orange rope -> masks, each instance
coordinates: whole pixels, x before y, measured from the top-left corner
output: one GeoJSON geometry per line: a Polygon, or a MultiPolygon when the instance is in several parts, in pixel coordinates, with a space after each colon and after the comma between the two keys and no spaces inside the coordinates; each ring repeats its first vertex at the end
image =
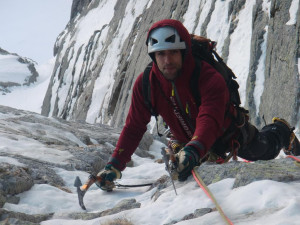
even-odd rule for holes
{"type": "Polygon", "coordinates": [[[216,206],[217,209],[223,219],[226,223],[228,225],[233,225],[233,224],[230,220],[224,213],[222,209],[217,202],[213,195],[203,181],[199,175],[196,171],[195,167],[192,171],[192,174],[195,180],[198,184],[203,190],[208,197],[213,201],[216,206]]]}
{"type": "Polygon", "coordinates": [[[295,160],[295,162],[294,162],[296,166],[300,167],[300,158],[290,155],[289,155],[285,157],[287,158],[291,158],[295,160]]]}
{"type": "Polygon", "coordinates": [[[298,162],[300,162],[300,158],[290,155],[289,155],[285,157],[287,158],[291,158],[297,161],[298,162]]]}

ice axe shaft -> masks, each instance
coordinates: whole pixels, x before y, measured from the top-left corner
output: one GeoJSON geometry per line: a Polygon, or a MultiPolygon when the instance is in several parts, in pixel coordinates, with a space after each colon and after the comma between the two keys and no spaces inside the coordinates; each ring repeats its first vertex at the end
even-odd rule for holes
{"type": "Polygon", "coordinates": [[[172,184],[176,195],[177,195],[177,193],[175,185],[173,180],[172,175],[170,171],[169,161],[171,158],[171,162],[173,160],[175,160],[175,158],[173,154],[171,155],[172,154],[167,154],[166,149],[163,147],[161,150],[161,154],[163,155],[163,159],[165,163],[166,168],[165,166],[165,168],[167,172],[168,172],[171,179],[172,184]]]}
{"type": "Polygon", "coordinates": [[[95,176],[91,175],[90,174],[89,178],[84,185],[83,185],[79,188],[83,191],[87,191],[90,187],[92,185],[96,182],[97,178],[95,176]]]}

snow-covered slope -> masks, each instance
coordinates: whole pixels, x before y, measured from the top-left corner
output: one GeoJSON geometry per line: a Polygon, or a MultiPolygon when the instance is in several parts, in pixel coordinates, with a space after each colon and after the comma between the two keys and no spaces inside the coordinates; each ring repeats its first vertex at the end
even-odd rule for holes
{"type": "MultiPolygon", "coordinates": [[[[124,185],[154,183],[153,187],[123,188],[117,188],[112,192],[106,192],[93,185],[83,198],[87,211],[82,210],[79,205],[74,180],[78,175],[84,183],[90,173],[95,174],[104,166],[116,144],[120,130],[103,126],[65,121],[61,119],[49,118],[33,113],[0,106],[0,207],[0,224],[82,225],[111,224],[115,225],[117,222],[107,223],[119,218],[131,221],[131,225],[161,225],[165,224],[188,225],[218,225],[225,224],[212,202],[194,180],[191,175],[186,182],[175,181],[176,195],[163,163],[158,163],[157,159],[161,159],[160,149],[165,145],[155,140],[149,150],[145,149],[140,151],[153,157],[142,158],[135,153],[132,158],[133,165],[122,172],[122,179],[116,182],[124,185]],[[122,201],[122,207],[116,206],[122,201]]],[[[221,165],[205,163],[197,170],[202,178],[206,183],[227,216],[236,225],[256,224],[261,225],[296,225],[300,219],[300,192],[300,168],[295,165],[292,159],[282,159],[283,155],[278,159],[253,163],[237,162],[231,162],[221,165]]]]}

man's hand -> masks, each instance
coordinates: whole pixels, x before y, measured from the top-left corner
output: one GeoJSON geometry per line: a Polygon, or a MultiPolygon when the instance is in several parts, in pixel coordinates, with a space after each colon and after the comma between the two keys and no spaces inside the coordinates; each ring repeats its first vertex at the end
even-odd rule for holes
{"type": "Polygon", "coordinates": [[[114,183],[113,181],[117,179],[120,179],[121,177],[122,176],[120,171],[112,166],[112,165],[110,164],[106,165],[105,169],[101,171],[96,176],[101,178],[101,182],[96,182],[96,185],[101,188],[101,189],[109,192],[110,190],[111,192],[114,187],[114,183]]]}
{"type": "Polygon", "coordinates": [[[178,163],[177,171],[178,173],[178,180],[181,181],[185,181],[190,174],[191,176],[191,172],[194,167],[199,165],[199,154],[197,150],[193,147],[191,146],[187,146],[182,149],[176,154],[176,159],[178,163]]]}

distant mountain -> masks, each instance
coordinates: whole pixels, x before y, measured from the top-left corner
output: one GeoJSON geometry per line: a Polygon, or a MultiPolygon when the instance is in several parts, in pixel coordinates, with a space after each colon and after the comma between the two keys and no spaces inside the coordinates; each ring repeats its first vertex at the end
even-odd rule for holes
{"type": "Polygon", "coordinates": [[[12,88],[20,86],[28,86],[34,83],[39,75],[35,67],[36,63],[32,60],[28,58],[20,56],[14,53],[10,53],[0,48],[0,94],[4,95],[11,92],[12,88]]]}

